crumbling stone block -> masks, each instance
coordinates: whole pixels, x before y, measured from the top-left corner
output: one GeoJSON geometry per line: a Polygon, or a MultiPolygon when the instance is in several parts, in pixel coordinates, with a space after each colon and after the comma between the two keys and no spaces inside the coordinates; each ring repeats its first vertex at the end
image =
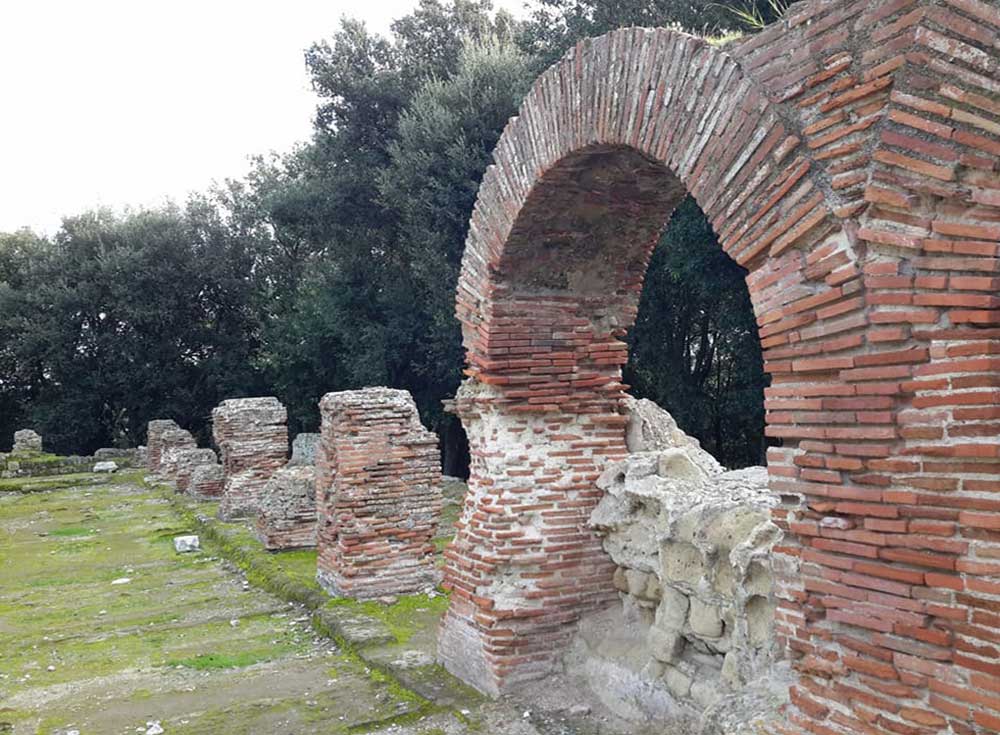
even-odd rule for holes
{"type": "Polygon", "coordinates": [[[213,438],[221,453],[225,480],[219,515],[223,520],[256,515],[265,485],[274,473],[286,463],[288,455],[287,411],[274,396],[226,400],[213,410],[213,438]]]}
{"type": "Polygon", "coordinates": [[[148,469],[154,473],[161,473],[164,456],[164,452],[168,450],[196,448],[196,443],[190,433],[182,429],[172,419],[157,419],[149,422],[147,426],[147,447],[146,456],[148,469]]]}
{"type": "Polygon", "coordinates": [[[174,451],[171,464],[174,468],[173,477],[177,492],[186,492],[190,486],[191,478],[196,468],[205,465],[218,465],[218,460],[215,451],[209,448],[188,448],[174,451]]]}
{"type": "Polygon", "coordinates": [[[292,442],[292,456],[288,463],[289,466],[306,466],[311,467],[315,466],[317,452],[321,437],[320,433],[299,433],[292,442]]]}
{"type": "Polygon", "coordinates": [[[315,464],[317,445],[321,435],[302,433],[295,438],[292,445],[292,456],[287,465],[275,473],[264,489],[256,522],[257,536],[268,550],[311,547],[316,546],[317,519],[317,507],[315,489],[315,464]]]}
{"type": "Polygon", "coordinates": [[[262,495],[256,521],[257,536],[268,550],[275,550],[316,546],[317,510],[315,491],[315,469],[309,466],[289,465],[276,472],[268,482],[262,495]]]}
{"type": "Polygon", "coordinates": [[[618,567],[612,580],[622,599],[617,623],[609,610],[599,613],[598,621],[581,623],[583,641],[573,644],[574,655],[588,658],[585,669],[604,673],[617,667],[643,672],[615,683],[610,675],[590,683],[601,688],[610,707],[659,714],[665,706],[699,715],[728,696],[741,695],[748,686],[767,689],[783,673],[776,673],[780,650],[773,631],[776,601],[772,580],[772,550],[783,534],[769,517],[778,500],[768,489],[766,469],[757,468],[728,472],[680,430],[666,412],[651,402],[628,400],[629,426],[645,425],[640,450],[609,466],[596,483],[606,493],[591,515],[590,522],[602,535],[604,547],[618,567]],[[630,620],[632,636],[617,634],[624,643],[616,649],[600,642],[602,625],[629,629],[620,621],[630,620]],[[670,431],[646,431],[655,425],[670,431]]]}
{"type": "Polygon", "coordinates": [[[440,579],[433,560],[434,548],[432,540],[438,524],[442,506],[440,458],[435,435],[422,427],[413,399],[406,391],[383,388],[329,393],[321,400],[322,436],[317,469],[317,492],[319,497],[318,566],[317,579],[331,594],[361,599],[416,592],[433,587],[440,579]]]}
{"type": "Polygon", "coordinates": [[[198,449],[196,439],[187,431],[176,427],[165,429],[160,435],[160,454],[158,474],[171,481],[176,481],[180,457],[187,452],[198,449]]]}
{"type": "Polygon", "coordinates": [[[15,453],[32,452],[41,452],[43,444],[42,437],[34,431],[29,429],[24,429],[15,431],[13,439],[13,447],[12,451],[15,453]]]}
{"type": "Polygon", "coordinates": [[[202,500],[213,500],[222,496],[224,481],[224,473],[221,464],[200,464],[193,469],[187,488],[187,494],[194,498],[202,500]]]}

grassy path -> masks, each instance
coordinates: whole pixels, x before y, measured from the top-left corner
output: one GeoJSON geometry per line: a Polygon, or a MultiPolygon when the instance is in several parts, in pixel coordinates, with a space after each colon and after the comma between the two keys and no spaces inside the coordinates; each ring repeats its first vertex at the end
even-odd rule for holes
{"type": "Polygon", "coordinates": [[[134,482],[28,493],[0,492],[0,732],[88,735],[156,731],[155,722],[167,733],[334,733],[363,731],[414,709],[416,705],[370,672],[354,657],[342,655],[329,641],[315,636],[303,611],[247,584],[207,553],[175,554],[171,538],[189,531],[162,496],[134,482]]]}

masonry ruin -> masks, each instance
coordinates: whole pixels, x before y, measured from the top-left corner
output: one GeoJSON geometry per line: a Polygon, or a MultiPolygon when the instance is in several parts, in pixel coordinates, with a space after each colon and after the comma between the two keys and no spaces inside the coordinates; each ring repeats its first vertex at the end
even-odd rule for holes
{"type": "Polygon", "coordinates": [[[287,411],[275,397],[255,397],[226,400],[213,410],[213,438],[220,452],[224,476],[222,498],[219,510],[220,518],[253,517],[257,514],[264,489],[271,476],[286,463],[288,454],[287,411]]]}
{"type": "Polygon", "coordinates": [[[171,450],[171,457],[169,464],[174,468],[171,478],[175,483],[176,491],[183,493],[188,491],[195,472],[199,467],[219,465],[215,451],[209,448],[186,448],[178,450],[171,450]]]}
{"type": "Polygon", "coordinates": [[[14,431],[12,453],[41,452],[43,447],[43,441],[41,436],[35,431],[28,429],[14,431]]]}
{"type": "Polygon", "coordinates": [[[670,415],[648,400],[626,399],[628,457],[610,464],[596,482],[605,493],[587,522],[597,532],[616,567],[613,578],[621,603],[582,617],[564,667],[575,674],[592,693],[618,714],[630,720],[701,720],[708,712],[730,710],[741,717],[774,710],[786,697],[788,682],[787,667],[776,665],[781,656],[774,634],[773,549],[783,536],[769,516],[778,499],[768,489],[765,467],[728,471],[677,426],[670,415]]]}
{"type": "Polygon", "coordinates": [[[442,506],[440,457],[437,436],[422,426],[414,401],[408,392],[387,387],[328,393],[320,402],[322,420],[321,439],[317,454],[318,560],[317,579],[330,594],[361,599],[424,591],[435,586],[441,577],[434,564],[432,539],[437,528],[442,506]]]}
{"type": "Polygon", "coordinates": [[[286,466],[278,470],[265,485],[256,520],[256,532],[264,547],[270,550],[316,547],[317,519],[317,506],[315,488],[315,471],[316,451],[321,435],[313,433],[300,433],[292,443],[292,456],[286,466]]]}
{"type": "Polygon", "coordinates": [[[154,473],[160,473],[166,453],[173,450],[192,449],[197,448],[196,442],[189,432],[182,429],[172,419],[155,419],[147,423],[147,468],[154,473]]]}
{"type": "MultiPolygon", "coordinates": [[[[770,551],[775,643],[792,665],[791,705],[771,733],[994,733],[1000,730],[1000,499],[998,384],[1000,372],[1000,89],[997,47],[1000,7],[982,0],[809,0],[792,5],[782,22],[718,49],[699,39],[664,29],[626,29],[580,43],[539,78],[499,142],[472,215],[457,293],[469,376],[454,401],[472,447],[469,490],[444,574],[452,599],[440,633],[439,656],[448,669],[486,693],[501,693],[559,670],[582,619],[616,602],[616,568],[590,520],[602,499],[599,476],[628,455],[622,366],[649,255],[674,206],[689,192],[709,218],[726,253],[745,268],[772,387],[766,392],[767,434],[782,444],[768,452],[769,507],[770,521],[784,536],[770,551]]],[[[712,637],[692,627],[687,643],[712,637]]]]}

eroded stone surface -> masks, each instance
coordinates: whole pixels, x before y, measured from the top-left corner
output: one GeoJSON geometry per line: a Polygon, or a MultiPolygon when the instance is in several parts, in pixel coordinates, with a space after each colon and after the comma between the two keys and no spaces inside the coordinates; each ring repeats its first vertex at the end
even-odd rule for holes
{"type": "Polygon", "coordinates": [[[13,439],[13,452],[41,452],[43,441],[41,436],[33,430],[27,429],[15,431],[13,439]]]}
{"type": "Polygon", "coordinates": [[[170,463],[174,469],[172,478],[178,492],[187,492],[190,485],[192,476],[197,468],[206,465],[218,465],[218,460],[215,451],[209,448],[188,448],[179,450],[173,450],[170,463]]]}
{"type": "Polygon", "coordinates": [[[596,483],[606,493],[590,517],[590,523],[602,533],[604,547],[618,566],[614,581],[622,596],[622,607],[600,613],[597,623],[583,623],[577,649],[603,660],[585,662],[588,669],[601,673],[627,665],[615,659],[629,660],[633,673],[612,686],[597,675],[591,683],[609,701],[629,702],[619,707],[649,718],[681,712],[696,716],[731,695],[750,688],[767,690],[776,674],[780,649],[774,637],[774,599],[771,552],[783,535],[769,515],[779,501],[769,490],[766,469],[757,467],[727,473],[692,440],[687,439],[665,411],[646,401],[636,417],[637,401],[629,401],[630,422],[671,428],[670,440],[638,444],[643,449],[608,467],[596,483]],[[616,647],[593,633],[623,620],[624,644],[616,647]]]}
{"type": "Polygon", "coordinates": [[[317,450],[321,436],[319,433],[299,433],[292,442],[292,456],[288,463],[291,466],[315,466],[317,450]]]}
{"type": "Polygon", "coordinates": [[[214,463],[212,464],[200,464],[193,469],[187,488],[187,494],[198,499],[216,499],[222,496],[224,481],[224,473],[221,464],[214,463]]]}
{"type": "Polygon", "coordinates": [[[384,388],[368,388],[361,390],[329,393],[321,400],[322,438],[317,465],[317,485],[319,518],[317,579],[332,595],[367,598],[423,591],[433,587],[440,578],[433,559],[433,540],[442,509],[440,456],[436,436],[422,426],[414,401],[407,391],[384,388]]]}
{"type": "Polygon", "coordinates": [[[220,517],[227,519],[256,515],[266,483],[277,470],[286,464],[288,456],[287,411],[275,397],[260,397],[227,400],[213,410],[213,437],[220,451],[225,478],[222,499],[219,510],[220,517]]]}
{"type": "Polygon", "coordinates": [[[317,508],[315,490],[315,468],[310,466],[290,464],[279,470],[270,478],[263,492],[256,520],[257,535],[266,548],[272,550],[309,547],[316,546],[317,520],[317,508]]]}

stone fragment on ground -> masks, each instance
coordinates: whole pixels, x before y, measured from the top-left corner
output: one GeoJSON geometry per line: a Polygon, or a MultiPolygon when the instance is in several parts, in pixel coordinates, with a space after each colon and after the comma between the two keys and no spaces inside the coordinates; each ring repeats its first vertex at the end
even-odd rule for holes
{"type": "Polygon", "coordinates": [[[118,466],[116,462],[112,461],[101,461],[94,464],[92,471],[95,473],[112,473],[118,471],[118,466]]]}
{"type": "Polygon", "coordinates": [[[177,553],[183,553],[200,550],[200,538],[196,535],[185,535],[183,536],[178,536],[173,539],[174,548],[177,553]]]}

